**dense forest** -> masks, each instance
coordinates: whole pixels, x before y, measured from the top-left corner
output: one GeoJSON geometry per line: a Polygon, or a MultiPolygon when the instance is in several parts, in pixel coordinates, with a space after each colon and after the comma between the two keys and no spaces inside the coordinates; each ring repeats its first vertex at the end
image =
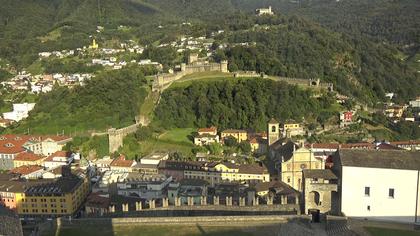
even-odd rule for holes
{"type": "Polygon", "coordinates": [[[155,111],[155,122],[166,128],[177,127],[206,127],[214,125],[222,129],[230,128],[245,129],[249,128],[260,131],[265,130],[268,120],[273,117],[281,121],[288,119],[294,119],[298,121],[313,122],[324,120],[336,114],[330,112],[330,107],[334,100],[327,95],[317,99],[312,97],[311,91],[302,90],[297,87],[269,80],[255,79],[242,79],[240,80],[234,80],[212,81],[191,84],[187,87],[182,87],[170,88],[163,93],[160,102],[155,111]]]}
{"type": "Polygon", "coordinates": [[[418,0],[342,0],[338,1],[334,0],[301,0],[297,1],[283,0],[231,0],[232,4],[239,9],[250,12],[257,8],[262,7],[272,6],[275,12],[288,15],[297,15],[318,22],[322,25],[332,30],[345,33],[352,36],[365,36],[380,41],[387,41],[394,44],[405,45],[420,44],[420,17],[418,13],[420,10],[420,4],[418,0]]]}
{"type": "Polygon", "coordinates": [[[134,123],[135,116],[138,115],[140,106],[148,93],[144,86],[146,82],[142,70],[138,68],[128,68],[118,71],[114,71],[101,73],[96,78],[90,79],[84,87],[80,86],[70,89],[63,87],[57,87],[51,92],[40,97],[33,111],[31,111],[29,118],[22,122],[16,127],[10,127],[15,132],[25,132],[29,129],[30,133],[51,134],[59,132],[63,132],[67,134],[81,134],[85,131],[90,130],[97,130],[101,131],[112,126],[119,127],[134,123]]]}
{"type": "Polygon", "coordinates": [[[355,39],[339,33],[334,33],[298,17],[263,17],[244,16],[239,20],[229,21],[230,17],[224,20],[229,27],[237,30],[218,36],[219,44],[227,42],[234,46],[244,42],[255,42],[256,46],[238,46],[230,47],[226,51],[216,54],[218,60],[228,58],[230,70],[254,70],[271,75],[305,78],[319,78],[325,81],[334,83],[337,89],[341,93],[359,98],[365,101],[383,100],[386,92],[392,91],[399,94],[399,99],[404,100],[415,97],[419,93],[420,81],[417,72],[403,63],[397,56],[399,51],[390,46],[374,43],[365,39],[355,39]],[[251,25],[261,26],[247,30],[251,25]]]}

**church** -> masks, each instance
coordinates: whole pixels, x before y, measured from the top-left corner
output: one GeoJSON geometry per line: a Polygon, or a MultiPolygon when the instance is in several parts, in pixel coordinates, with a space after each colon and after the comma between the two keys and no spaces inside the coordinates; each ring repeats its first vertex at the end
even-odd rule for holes
{"type": "Polygon", "coordinates": [[[268,156],[273,164],[271,175],[277,178],[295,189],[299,191],[303,191],[303,170],[325,169],[325,164],[324,160],[314,156],[313,150],[304,147],[304,143],[299,144],[287,138],[282,138],[281,136],[280,123],[274,119],[271,119],[268,123],[267,131],[268,135],[268,156]]]}

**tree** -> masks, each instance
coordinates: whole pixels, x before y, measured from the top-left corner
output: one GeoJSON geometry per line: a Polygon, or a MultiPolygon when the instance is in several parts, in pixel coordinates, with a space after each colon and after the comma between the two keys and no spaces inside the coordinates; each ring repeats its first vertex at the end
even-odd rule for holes
{"type": "Polygon", "coordinates": [[[210,152],[210,154],[215,155],[221,155],[223,151],[223,148],[221,144],[217,143],[213,143],[207,146],[207,147],[210,152]]]}
{"type": "Polygon", "coordinates": [[[252,149],[250,143],[246,141],[242,141],[238,146],[242,153],[247,154],[251,153],[252,149]]]}
{"type": "Polygon", "coordinates": [[[237,142],[236,138],[235,138],[231,136],[227,136],[229,137],[225,137],[224,140],[224,144],[229,147],[236,147],[238,146],[238,142],[237,142]]]}

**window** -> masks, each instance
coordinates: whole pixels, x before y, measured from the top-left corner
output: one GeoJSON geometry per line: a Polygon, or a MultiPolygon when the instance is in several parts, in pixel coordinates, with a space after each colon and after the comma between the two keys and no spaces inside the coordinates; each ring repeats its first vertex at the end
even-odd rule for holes
{"type": "Polygon", "coordinates": [[[394,198],[394,190],[395,189],[391,188],[389,190],[389,198],[394,198]]]}
{"type": "Polygon", "coordinates": [[[369,211],[371,210],[371,209],[369,204],[367,207],[368,212],[369,211]]]}
{"type": "Polygon", "coordinates": [[[365,187],[365,196],[370,196],[370,187],[365,187]]]}
{"type": "Polygon", "coordinates": [[[271,132],[276,132],[276,126],[272,126],[272,128],[271,132]]]}

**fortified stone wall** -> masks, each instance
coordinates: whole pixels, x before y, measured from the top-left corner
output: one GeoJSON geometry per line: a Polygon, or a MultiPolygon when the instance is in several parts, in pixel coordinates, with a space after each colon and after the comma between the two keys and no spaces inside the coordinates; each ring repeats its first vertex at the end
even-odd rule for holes
{"type": "Polygon", "coordinates": [[[216,71],[226,73],[228,73],[228,61],[223,61],[220,63],[194,63],[186,65],[185,63],[181,63],[181,70],[173,74],[160,74],[155,77],[152,88],[153,91],[161,91],[167,88],[172,82],[176,81],[189,74],[201,72],[209,72],[216,71]]]}
{"type": "Polygon", "coordinates": [[[137,129],[139,125],[139,123],[138,123],[119,129],[112,128],[108,130],[109,142],[109,152],[111,153],[115,153],[113,152],[118,151],[119,147],[123,146],[123,138],[129,134],[136,132],[137,129]]]}
{"type": "Polygon", "coordinates": [[[264,216],[234,216],[190,217],[147,217],[145,218],[141,217],[113,218],[90,218],[74,219],[70,220],[65,218],[57,218],[56,222],[59,228],[70,227],[81,227],[91,225],[102,225],[111,226],[132,225],[134,224],[139,225],[160,225],[175,224],[194,225],[198,223],[209,225],[225,224],[228,222],[234,224],[246,223],[247,224],[271,224],[272,222],[281,223],[286,223],[291,220],[295,219],[299,219],[303,221],[309,221],[309,216],[288,215],[266,215],[264,216]]]}

